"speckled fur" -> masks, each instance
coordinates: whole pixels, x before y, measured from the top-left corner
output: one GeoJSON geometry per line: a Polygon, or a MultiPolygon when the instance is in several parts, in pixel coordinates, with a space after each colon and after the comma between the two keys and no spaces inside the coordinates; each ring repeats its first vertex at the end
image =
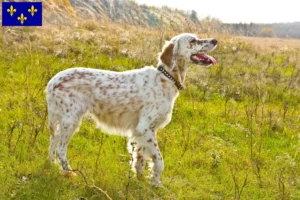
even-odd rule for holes
{"type": "MultiPolygon", "coordinates": [[[[55,151],[57,153],[63,169],[67,171],[72,170],[67,160],[67,146],[69,141],[80,125],[83,115],[87,113],[92,115],[100,128],[104,129],[107,133],[116,134],[129,137],[128,151],[132,153],[133,159],[132,163],[133,169],[138,175],[142,175],[144,170],[147,158],[151,158],[153,165],[151,172],[152,183],[156,185],[160,183],[160,177],[164,167],[164,163],[157,143],[156,136],[157,130],[166,126],[171,120],[172,112],[174,103],[179,93],[173,82],[160,73],[156,68],[150,66],[140,69],[122,72],[116,72],[86,68],[71,68],[58,73],[49,82],[46,89],[47,103],[49,116],[50,144],[50,158],[51,162],[55,162],[55,151]]],[[[171,42],[167,42],[161,54],[159,61],[181,84],[184,80],[191,54],[195,51],[194,47],[189,45],[190,38],[196,36],[189,34],[184,34],[173,38],[171,42]]],[[[197,46],[203,44],[192,44],[197,46]]]]}

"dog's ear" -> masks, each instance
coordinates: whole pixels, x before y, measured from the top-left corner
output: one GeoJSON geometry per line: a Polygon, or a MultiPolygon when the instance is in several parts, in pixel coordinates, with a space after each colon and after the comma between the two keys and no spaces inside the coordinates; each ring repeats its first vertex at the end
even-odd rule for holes
{"type": "Polygon", "coordinates": [[[164,46],[161,54],[160,55],[160,59],[163,63],[164,64],[169,67],[172,68],[173,58],[173,52],[174,44],[170,42],[167,42],[164,46]]]}

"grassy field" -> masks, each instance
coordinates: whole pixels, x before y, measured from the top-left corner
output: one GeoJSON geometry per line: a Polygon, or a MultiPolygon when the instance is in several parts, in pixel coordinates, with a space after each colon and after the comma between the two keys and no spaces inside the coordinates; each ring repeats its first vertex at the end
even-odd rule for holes
{"type": "Polygon", "coordinates": [[[275,49],[284,50],[291,49],[300,48],[300,41],[299,39],[283,38],[272,38],[254,37],[247,37],[239,36],[238,38],[250,43],[256,46],[258,46],[264,49],[268,48],[275,49]]]}
{"type": "Polygon", "coordinates": [[[284,38],[286,39],[280,38],[272,38],[254,37],[249,37],[239,36],[238,38],[242,40],[250,43],[263,49],[275,49],[283,51],[290,49],[298,48],[299,50],[300,46],[300,40],[298,39],[294,39],[284,38]]]}
{"type": "Polygon", "coordinates": [[[49,79],[63,69],[80,66],[118,71],[139,68],[146,65],[155,65],[157,56],[164,41],[177,33],[171,31],[139,29],[132,27],[100,25],[85,23],[76,28],[57,27],[1,29],[0,80],[0,199],[108,199],[99,187],[114,199],[300,199],[300,133],[300,80],[299,45],[284,50],[274,47],[267,51],[259,49],[242,39],[218,34],[219,46],[212,55],[218,60],[218,65],[210,68],[193,66],[189,71],[186,86],[176,103],[172,121],[165,129],[159,131],[158,140],[165,162],[165,169],[161,178],[166,189],[155,189],[146,180],[137,180],[131,171],[129,164],[130,156],[126,149],[127,139],[107,134],[96,128],[94,123],[86,118],[79,132],[72,138],[68,150],[68,155],[72,168],[79,170],[76,178],[63,175],[57,166],[50,165],[48,161],[49,134],[47,128],[47,115],[44,90],[49,79]]]}

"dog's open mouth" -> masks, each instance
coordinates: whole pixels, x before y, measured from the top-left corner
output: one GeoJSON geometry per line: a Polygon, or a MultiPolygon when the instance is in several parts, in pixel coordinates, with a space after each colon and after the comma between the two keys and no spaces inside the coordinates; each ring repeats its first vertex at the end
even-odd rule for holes
{"type": "Polygon", "coordinates": [[[216,65],[217,63],[216,59],[211,56],[208,55],[203,53],[199,53],[197,54],[193,54],[191,57],[191,61],[196,64],[209,65],[216,65]]]}

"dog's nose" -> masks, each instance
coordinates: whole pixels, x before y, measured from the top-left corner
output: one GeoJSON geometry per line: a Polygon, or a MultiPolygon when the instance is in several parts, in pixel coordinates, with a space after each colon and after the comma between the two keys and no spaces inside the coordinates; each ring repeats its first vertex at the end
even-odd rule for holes
{"type": "Polygon", "coordinates": [[[214,46],[218,44],[216,43],[218,43],[216,39],[212,39],[211,42],[214,46]]]}

